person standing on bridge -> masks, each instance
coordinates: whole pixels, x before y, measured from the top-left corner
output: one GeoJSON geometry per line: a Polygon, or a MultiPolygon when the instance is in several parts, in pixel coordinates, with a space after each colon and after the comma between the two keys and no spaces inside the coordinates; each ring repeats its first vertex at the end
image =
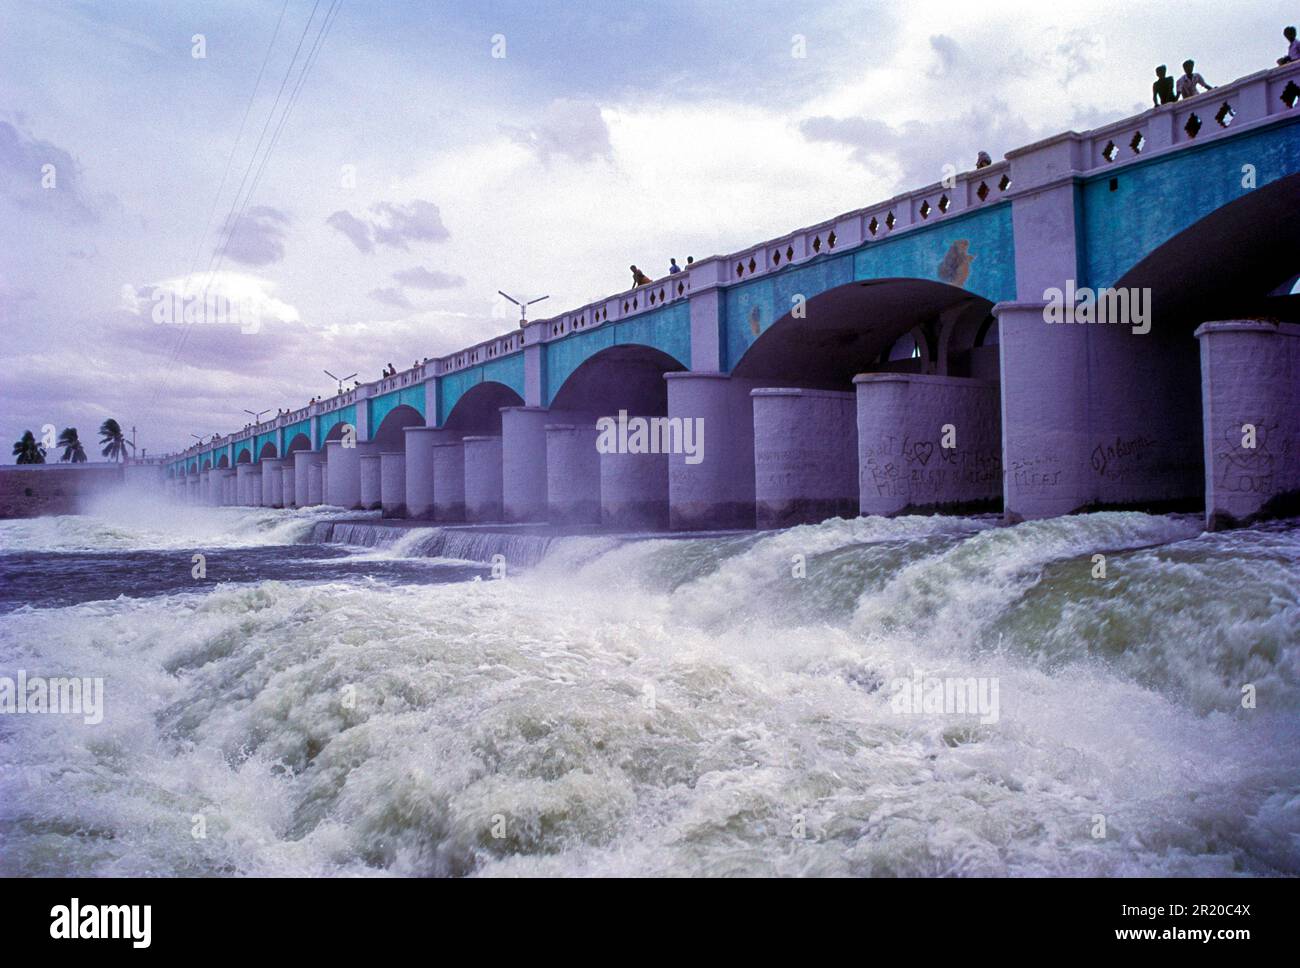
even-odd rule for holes
{"type": "Polygon", "coordinates": [[[1176,102],[1178,98],[1174,85],[1174,79],[1167,76],[1167,66],[1163,65],[1156,68],[1157,79],[1153,85],[1153,104],[1156,108],[1162,105],[1176,102]]]}
{"type": "Polygon", "coordinates": [[[634,265],[630,265],[630,270],[632,274],[634,287],[652,284],[652,280],[634,265]]]}
{"type": "Polygon", "coordinates": [[[670,266],[668,270],[668,274],[675,274],[681,271],[681,269],[678,265],[675,258],[670,258],[670,266]]]}
{"type": "Polygon", "coordinates": [[[1294,26],[1287,26],[1284,31],[1284,37],[1288,42],[1288,52],[1284,57],[1279,58],[1277,62],[1279,66],[1284,65],[1288,63],[1300,61],[1300,40],[1297,40],[1297,28],[1294,26]]]}
{"type": "Polygon", "coordinates": [[[1184,75],[1179,78],[1177,84],[1177,90],[1181,99],[1186,100],[1194,97],[1199,93],[1198,86],[1203,88],[1208,92],[1214,88],[1203,80],[1203,76],[1195,72],[1195,62],[1189,59],[1183,63],[1184,75]]]}

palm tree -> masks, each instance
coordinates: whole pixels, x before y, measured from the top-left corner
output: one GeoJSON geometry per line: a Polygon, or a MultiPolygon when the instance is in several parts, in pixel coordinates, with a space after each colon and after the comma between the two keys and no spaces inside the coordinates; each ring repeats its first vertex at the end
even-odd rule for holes
{"type": "Polygon", "coordinates": [[[23,435],[21,439],[13,444],[13,454],[17,459],[16,464],[44,464],[45,450],[37,441],[29,429],[23,435]]]}
{"type": "Polygon", "coordinates": [[[104,445],[100,454],[110,460],[122,461],[125,457],[127,448],[131,444],[125,438],[120,426],[115,419],[109,418],[104,421],[99,429],[100,439],[100,444],[104,445]]]}
{"type": "Polygon", "coordinates": [[[64,450],[60,462],[68,462],[79,463],[87,461],[87,456],[78,436],[77,428],[65,428],[61,433],[56,444],[64,450]]]}

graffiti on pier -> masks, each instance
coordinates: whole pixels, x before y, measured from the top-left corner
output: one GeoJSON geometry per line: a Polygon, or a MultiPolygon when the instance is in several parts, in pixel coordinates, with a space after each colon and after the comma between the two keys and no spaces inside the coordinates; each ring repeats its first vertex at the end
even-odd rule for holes
{"type": "Polygon", "coordinates": [[[1104,442],[1097,445],[1091,453],[1090,460],[1092,468],[1098,475],[1114,477],[1121,475],[1125,464],[1138,460],[1157,443],[1151,439],[1140,435],[1130,438],[1116,437],[1113,442],[1104,442]]]}
{"type": "Polygon", "coordinates": [[[1293,440],[1278,440],[1280,427],[1276,421],[1269,423],[1262,420],[1247,425],[1254,428],[1253,439],[1255,447],[1244,447],[1240,427],[1235,426],[1226,428],[1219,451],[1214,455],[1217,472],[1216,485],[1225,492],[1243,494],[1272,494],[1274,487],[1274,478],[1280,458],[1285,459],[1292,449],[1293,440]]]}

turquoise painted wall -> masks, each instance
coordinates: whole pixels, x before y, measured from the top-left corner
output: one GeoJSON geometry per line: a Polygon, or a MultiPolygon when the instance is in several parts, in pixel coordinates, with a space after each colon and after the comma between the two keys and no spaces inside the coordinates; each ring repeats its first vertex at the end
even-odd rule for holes
{"type": "MultiPolygon", "coordinates": [[[[1300,112],[1294,121],[1254,133],[1207,143],[1204,147],[1187,149],[1087,181],[1082,188],[1084,248],[1081,284],[1093,288],[1109,287],[1154,250],[1217,209],[1247,194],[1251,189],[1243,187],[1243,165],[1255,165],[1257,188],[1300,171],[1300,112]],[[1118,178],[1118,190],[1110,191],[1110,177],[1118,178]]],[[[1207,110],[1212,113],[1219,106],[1207,97],[1207,110]]],[[[1212,116],[1202,118],[1208,126],[1216,123],[1212,116]]]]}
{"type": "Polygon", "coordinates": [[[543,405],[549,405],[565,382],[581,364],[602,350],[615,345],[644,345],[660,350],[689,368],[691,359],[690,309],[686,300],[675,304],[627,320],[605,325],[589,331],[573,334],[545,345],[545,381],[543,405]]]}
{"type": "Polygon", "coordinates": [[[319,432],[320,438],[317,444],[323,444],[332,429],[340,423],[347,423],[356,427],[356,406],[353,404],[319,417],[319,432]]]}
{"type": "Polygon", "coordinates": [[[730,287],[724,296],[724,370],[730,372],[766,328],[790,313],[796,293],[808,299],[854,281],[887,278],[910,278],[946,282],[943,266],[961,253],[960,242],[965,242],[965,252],[973,256],[964,288],[994,302],[1015,299],[1014,237],[1010,203],[999,203],[891,238],[872,242],[842,255],[831,256],[730,287]]]}
{"type": "Polygon", "coordinates": [[[439,426],[443,426],[459,399],[469,390],[482,382],[498,382],[513,389],[522,399],[524,395],[524,352],[518,352],[441,377],[438,382],[438,402],[439,426]]]}
{"type": "Polygon", "coordinates": [[[257,435],[255,439],[254,458],[260,461],[263,448],[268,442],[274,445],[276,449],[276,456],[279,456],[279,443],[276,431],[257,435]]]}
{"type": "Polygon", "coordinates": [[[399,406],[408,406],[417,410],[421,415],[425,417],[425,390],[423,384],[418,384],[369,399],[369,427],[372,438],[377,432],[385,417],[399,406]]]}
{"type": "Polygon", "coordinates": [[[239,442],[236,446],[234,456],[232,463],[236,464],[240,462],[240,457],[244,452],[249,452],[251,460],[252,454],[249,441],[246,439],[239,442]]]}
{"type": "Polygon", "coordinates": [[[300,433],[306,436],[309,442],[309,447],[315,450],[315,441],[311,441],[311,423],[310,418],[288,425],[283,428],[284,433],[283,438],[285,448],[290,446],[294,438],[300,433]]]}

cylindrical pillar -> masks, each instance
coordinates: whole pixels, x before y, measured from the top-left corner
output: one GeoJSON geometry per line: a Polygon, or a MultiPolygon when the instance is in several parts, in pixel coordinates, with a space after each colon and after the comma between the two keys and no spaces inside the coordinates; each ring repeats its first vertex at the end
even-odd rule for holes
{"type": "Polygon", "coordinates": [[[282,507],[288,508],[296,506],[295,462],[292,455],[282,459],[280,476],[281,484],[282,507]]]}
{"type": "Polygon", "coordinates": [[[817,522],[836,517],[857,517],[859,502],[857,434],[857,399],[854,393],[819,390],[762,388],[751,391],[754,423],[757,527],[774,528],[817,522]]]}
{"type": "Polygon", "coordinates": [[[252,502],[251,479],[256,469],[256,465],[249,463],[236,465],[236,496],[235,503],[239,506],[249,506],[252,502]]]}
{"type": "Polygon", "coordinates": [[[669,500],[669,454],[607,452],[598,454],[599,462],[602,524],[609,527],[644,530],[663,530],[668,524],[669,500]]]}
{"type": "Polygon", "coordinates": [[[545,521],[547,514],[547,448],[546,425],[550,411],[541,407],[507,407],[501,409],[502,425],[502,516],[506,522],[526,522],[545,521]]]}
{"type": "Polygon", "coordinates": [[[325,464],[318,454],[315,459],[307,464],[307,506],[317,506],[323,504],[323,489],[325,464]]]}
{"type": "Polygon", "coordinates": [[[435,499],[434,445],[446,435],[434,427],[408,427],[404,429],[405,439],[405,500],[407,517],[425,519],[434,517],[435,499]]]}
{"type": "Polygon", "coordinates": [[[283,506],[283,499],[281,471],[284,461],[277,458],[264,458],[261,462],[263,478],[262,497],[262,506],[275,508],[283,506]]]}
{"type": "Polygon", "coordinates": [[[598,523],[601,518],[601,482],[599,454],[596,447],[597,433],[595,425],[553,424],[546,426],[548,518],[553,524],[598,523]]]}
{"type": "Polygon", "coordinates": [[[348,444],[341,440],[327,442],[325,447],[326,463],[325,503],[345,509],[358,509],[361,503],[360,484],[360,457],[367,445],[356,442],[348,444]]]}
{"type": "Polygon", "coordinates": [[[754,449],[751,390],[758,387],[754,382],[712,373],[676,372],[664,374],[668,382],[668,418],[680,422],[682,438],[692,445],[669,455],[670,526],[677,531],[723,528],[751,528],[755,526],[754,449]]]}
{"type": "MultiPolygon", "coordinates": [[[[434,503],[431,516],[436,520],[443,522],[457,522],[465,520],[465,488],[464,447],[461,441],[448,439],[437,442],[432,449],[432,470],[434,503]]],[[[407,489],[408,497],[411,493],[410,478],[410,452],[408,448],[407,489]]]]}
{"type": "Polygon", "coordinates": [[[382,488],[381,455],[375,451],[371,453],[362,453],[360,457],[360,507],[364,510],[373,510],[381,508],[382,504],[381,486],[382,488]]]}
{"type": "Polygon", "coordinates": [[[382,516],[388,518],[400,518],[406,515],[406,495],[405,452],[384,452],[380,456],[380,488],[382,516]]]}
{"type": "Polygon", "coordinates": [[[310,467],[320,459],[320,451],[301,450],[293,453],[294,463],[294,474],[295,504],[299,507],[307,507],[313,504],[310,493],[310,467]]]}
{"type": "Polygon", "coordinates": [[[260,464],[254,466],[248,477],[248,507],[261,507],[263,502],[263,477],[262,468],[260,464]]]}
{"type": "Polygon", "coordinates": [[[498,522],[502,517],[502,441],[500,436],[470,436],[463,439],[464,451],[464,484],[465,520],[471,523],[498,522]]]}

